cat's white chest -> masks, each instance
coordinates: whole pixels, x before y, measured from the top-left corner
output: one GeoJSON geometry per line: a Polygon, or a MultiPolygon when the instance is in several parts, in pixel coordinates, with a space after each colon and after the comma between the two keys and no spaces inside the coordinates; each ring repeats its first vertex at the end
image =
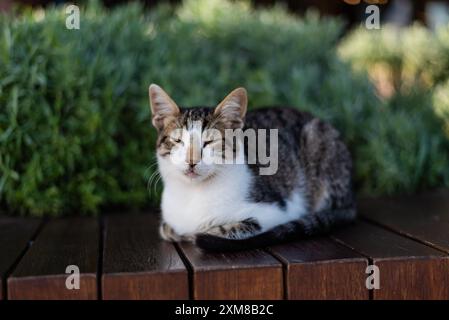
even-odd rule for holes
{"type": "Polygon", "coordinates": [[[162,199],[162,211],[163,219],[179,234],[190,234],[200,232],[205,225],[220,225],[228,222],[239,221],[245,218],[249,204],[246,199],[251,181],[251,176],[248,171],[247,167],[242,165],[230,170],[227,175],[214,180],[206,184],[187,184],[181,181],[166,181],[162,199]]]}

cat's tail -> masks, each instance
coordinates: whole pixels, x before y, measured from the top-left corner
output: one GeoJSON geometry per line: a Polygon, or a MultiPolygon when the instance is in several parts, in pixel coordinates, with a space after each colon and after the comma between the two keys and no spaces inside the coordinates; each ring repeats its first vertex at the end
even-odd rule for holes
{"type": "Polygon", "coordinates": [[[232,239],[206,234],[198,234],[195,241],[197,246],[204,250],[217,252],[234,251],[239,251],[266,247],[272,245],[284,243],[309,237],[324,234],[334,228],[348,223],[354,220],[356,213],[355,208],[326,210],[306,215],[297,220],[292,221],[275,227],[252,237],[241,239],[232,239]]]}

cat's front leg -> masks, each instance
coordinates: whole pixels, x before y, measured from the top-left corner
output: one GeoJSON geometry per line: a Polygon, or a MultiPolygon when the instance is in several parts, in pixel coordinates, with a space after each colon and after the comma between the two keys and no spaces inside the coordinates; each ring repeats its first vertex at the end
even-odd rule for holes
{"type": "Polygon", "coordinates": [[[242,221],[228,223],[221,225],[215,226],[209,229],[205,233],[207,234],[221,237],[231,239],[242,239],[251,237],[257,234],[261,230],[261,226],[257,220],[253,218],[249,218],[242,221]]]}
{"type": "Polygon", "coordinates": [[[169,225],[165,222],[162,222],[159,229],[159,232],[161,236],[164,240],[172,242],[176,242],[185,241],[190,242],[194,241],[194,237],[189,235],[180,235],[169,225]]]}

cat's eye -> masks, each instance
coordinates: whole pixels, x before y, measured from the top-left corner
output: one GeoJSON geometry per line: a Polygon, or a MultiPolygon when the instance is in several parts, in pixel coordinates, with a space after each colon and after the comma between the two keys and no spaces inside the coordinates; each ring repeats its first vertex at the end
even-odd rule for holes
{"type": "Polygon", "coordinates": [[[213,140],[208,140],[210,141],[204,141],[203,144],[203,148],[205,148],[205,147],[213,142],[213,140]]]}
{"type": "Polygon", "coordinates": [[[176,138],[170,137],[170,138],[172,142],[177,144],[182,143],[182,140],[178,138],[176,138]]]}

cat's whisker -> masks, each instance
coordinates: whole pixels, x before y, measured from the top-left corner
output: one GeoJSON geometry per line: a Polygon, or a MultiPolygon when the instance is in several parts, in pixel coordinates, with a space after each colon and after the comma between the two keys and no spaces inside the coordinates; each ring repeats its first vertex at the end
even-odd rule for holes
{"type": "Polygon", "coordinates": [[[149,178],[148,182],[150,183],[151,181],[154,177],[154,176],[158,174],[158,170],[157,170],[153,172],[149,178]]]}
{"type": "Polygon", "coordinates": [[[154,168],[154,167],[158,165],[158,163],[159,162],[155,161],[149,165],[145,170],[144,172],[144,176],[146,176],[150,170],[154,168]]]}
{"type": "Polygon", "coordinates": [[[155,161],[151,164],[148,166],[146,170],[148,170],[152,168],[157,165],[158,165],[157,159],[156,161],[155,161]]]}
{"type": "Polygon", "coordinates": [[[157,163],[157,161],[152,161],[148,167],[149,168],[151,168],[153,165],[157,163]]]}
{"type": "Polygon", "coordinates": [[[157,190],[157,186],[160,181],[162,178],[162,177],[163,176],[159,175],[154,185],[154,194],[156,194],[157,190]]]}
{"type": "Polygon", "coordinates": [[[157,170],[154,172],[153,173],[149,179],[147,183],[147,191],[149,191],[150,195],[151,197],[152,195],[151,191],[152,189],[152,184],[154,180],[157,176],[160,176],[160,174],[158,170],[157,170]]]}

